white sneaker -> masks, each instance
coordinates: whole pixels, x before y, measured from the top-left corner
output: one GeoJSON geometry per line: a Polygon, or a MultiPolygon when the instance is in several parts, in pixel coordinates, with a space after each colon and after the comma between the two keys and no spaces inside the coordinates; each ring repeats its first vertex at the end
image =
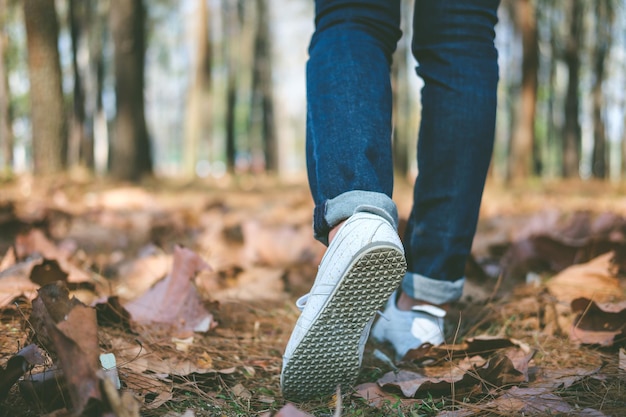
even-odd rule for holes
{"type": "Polygon", "coordinates": [[[409,350],[417,348],[426,342],[436,346],[444,342],[444,318],[447,311],[432,305],[422,305],[413,307],[410,311],[399,310],[396,305],[397,292],[394,292],[390,298],[384,311],[376,322],[372,330],[371,336],[378,342],[389,342],[393,347],[396,353],[396,360],[401,360],[409,350]]]}
{"type": "Polygon", "coordinates": [[[322,260],[311,292],[300,299],[297,304],[303,311],[296,324],[285,351],[281,376],[281,388],[285,398],[304,400],[334,393],[339,384],[349,388],[356,380],[360,367],[364,348],[374,316],[398,285],[406,270],[403,247],[395,229],[387,220],[375,214],[364,212],[357,212],[346,221],[330,244],[322,260]]]}

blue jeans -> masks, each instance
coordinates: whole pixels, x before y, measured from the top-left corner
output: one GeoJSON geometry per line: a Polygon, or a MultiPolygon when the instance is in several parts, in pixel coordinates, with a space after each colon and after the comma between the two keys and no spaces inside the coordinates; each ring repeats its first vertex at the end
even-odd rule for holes
{"type": "MultiPolygon", "coordinates": [[[[494,44],[498,0],[415,0],[412,51],[418,63],[417,74],[425,81],[422,93],[422,115],[417,148],[418,174],[414,190],[414,204],[404,239],[409,268],[401,287],[409,296],[439,304],[455,300],[461,296],[464,282],[464,267],[475,233],[481,199],[493,147],[498,76],[497,53],[494,44]]],[[[316,0],[316,29],[310,44],[307,68],[307,166],[310,186],[315,204],[314,219],[314,235],[325,244],[331,228],[354,213],[358,207],[381,213],[397,225],[397,209],[392,200],[393,174],[391,145],[392,125],[392,101],[390,70],[392,56],[400,36],[400,0],[316,0]]]]}

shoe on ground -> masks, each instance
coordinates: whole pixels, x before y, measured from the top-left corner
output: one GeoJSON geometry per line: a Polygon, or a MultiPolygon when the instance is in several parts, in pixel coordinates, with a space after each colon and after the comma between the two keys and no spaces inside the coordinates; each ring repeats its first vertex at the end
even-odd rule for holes
{"type": "Polygon", "coordinates": [[[399,310],[396,304],[397,295],[395,291],[388,301],[385,309],[374,325],[371,336],[376,341],[382,343],[386,342],[391,344],[396,354],[396,360],[401,360],[409,350],[417,348],[426,342],[436,346],[444,342],[444,318],[447,311],[432,305],[426,305],[414,306],[410,311],[399,310]]]}
{"type": "Polygon", "coordinates": [[[357,212],[343,224],[329,246],[320,264],[316,279],[309,294],[302,297],[297,304],[302,310],[285,350],[281,375],[281,388],[285,398],[291,400],[307,400],[334,393],[339,385],[347,389],[355,383],[360,367],[364,348],[374,316],[399,284],[406,270],[403,247],[395,229],[388,221],[378,215],[366,212],[357,212]]]}

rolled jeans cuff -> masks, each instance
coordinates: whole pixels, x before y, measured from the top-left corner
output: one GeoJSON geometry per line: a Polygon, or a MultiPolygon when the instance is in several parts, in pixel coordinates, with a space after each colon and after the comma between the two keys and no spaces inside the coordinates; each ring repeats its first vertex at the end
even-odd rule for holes
{"type": "Polygon", "coordinates": [[[415,299],[426,301],[435,305],[439,305],[455,301],[461,298],[465,281],[465,278],[463,277],[455,281],[447,281],[432,279],[416,273],[407,272],[401,284],[403,292],[415,299]]]}
{"type": "Polygon", "coordinates": [[[368,191],[354,190],[343,193],[332,199],[327,200],[322,204],[315,207],[313,225],[315,238],[326,245],[328,245],[328,235],[331,229],[344,220],[358,212],[367,212],[376,214],[386,219],[397,231],[398,223],[398,214],[396,205],[390,197],[383,193],[368,191]]]}

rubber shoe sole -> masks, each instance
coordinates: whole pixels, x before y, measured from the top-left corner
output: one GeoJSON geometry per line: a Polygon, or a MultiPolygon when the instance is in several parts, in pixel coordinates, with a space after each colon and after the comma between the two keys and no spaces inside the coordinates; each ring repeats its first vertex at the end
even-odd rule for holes
{"type": "Polygon", "coordinates": [[[346,389],[354,384],[359,373],[362,353],[360,343],[376,312],[382,308],[399,284],[406,271],[406,264],[403,252],[399,248],[376,242],[361,249],[356,255],[318,315],[284,367],[281,380],[282,391],[285,398],[293,400],[307,400],[334,393],[339,385],[346,389]]]}

